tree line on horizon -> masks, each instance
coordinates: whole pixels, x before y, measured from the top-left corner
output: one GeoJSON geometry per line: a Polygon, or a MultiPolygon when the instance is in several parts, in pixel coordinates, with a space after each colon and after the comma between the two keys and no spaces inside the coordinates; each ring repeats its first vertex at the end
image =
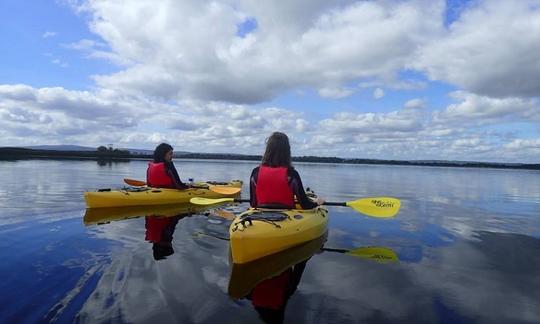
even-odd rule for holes
{"type": "MultiPolygon", "coordinates": [[[[147,159],[152,159],[154,154],[148,153],[133,153],[128,150],[122,149],[113,149],[112,146],[98,146],[95,151],[66,151],[56,150],[34,149],[14,147],[6,147],[0,148],[0,159],[39,158],[66,158],[77,159],[75,158],[114,160],[147,159]]],[[[373,159],[349,158],[329,157],[307,156],[292,156],[293,162],[302,162],[348,164],[377,164],[413,166],[459,167],[492,168],[502,168],[523,169],[540,170],[540,164],[510,163],[474,162],[432,161],[387,160],[373,159]]],[[[175,158],[184,159],[217,159],[232,160],[261,161],[262,155],[250,155],[223,153],[175,153],[175,158]]]]}

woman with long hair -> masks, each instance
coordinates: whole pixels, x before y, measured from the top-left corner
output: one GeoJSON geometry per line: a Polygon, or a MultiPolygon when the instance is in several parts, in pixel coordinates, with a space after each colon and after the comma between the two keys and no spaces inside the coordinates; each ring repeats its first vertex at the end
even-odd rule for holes
{"type": "Polygon", "coordinates": [[[300,176],[291,163],[291,152],[289,140],[286,134],[279,132],[275,132],[266,140],[266,149],[261,162],[260,166],[253,169],[250,179],[250,202],[252,207],[271,208],[286,208],[291,209],[295,207],[295,196],[297,201],[303,209],[310,209],[315,207],[324,203],[324,200],[320,198],[313,200],[306,195],[300,176]]]}
{"type": "Polygon", "coordinates": [[[186,189],[190,187],[182,182],[172,161],[173,155],[173,147],[165,142],[158,145],[154,151],[154,160],[148,163],[147,176],[147,184],[152,187],[167,188],[186,189]]]}

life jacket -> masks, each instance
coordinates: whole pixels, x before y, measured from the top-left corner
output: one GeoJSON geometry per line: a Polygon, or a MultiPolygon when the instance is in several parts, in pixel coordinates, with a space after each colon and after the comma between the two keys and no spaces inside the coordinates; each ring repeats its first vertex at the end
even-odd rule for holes
{"type": "Polygon", "coordinates": [[[153,162],[149,162],[147,172],[147,182],[148,186],[154,187],[165,188],[173,188],[175,187],[173,179],[168,175],[166,171],[164,162],[155,163],[153,162]]]}
{"type": "Polygon", "coordinates": [[[292,270],[289,268],[278,276],[265,280],[258,284],[253,290],[251,295],[252,303],[256,307],[268,308],[276,310],[283,308],[287,299],[288,289],[292,270]]]}
{"type": "Polygon", "coordinates": [[[294,195],[288,183],[288,167],[270,167],[261,165],[259,169],[256,187],[257,206],[283,206],[289,208],[294,208],[294,195]]]}

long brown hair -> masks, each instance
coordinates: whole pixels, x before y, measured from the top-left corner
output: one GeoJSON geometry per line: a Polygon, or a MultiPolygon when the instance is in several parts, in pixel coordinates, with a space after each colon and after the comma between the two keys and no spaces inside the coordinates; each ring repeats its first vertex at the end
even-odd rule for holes
{"type": "Polygon", "coordinates": [[[266,143],[266,149],[262,159],[262,165],[273,167],[291,167],[291,151],[290,147],[289,140],[286,134],[279,132],[274,132],[271,136],[267,138],[266,143]]]}
{"type": "Polygon", "coordinates": [[[173,150],[173,147],[170,145],[166,143],[161,143],[155,148],[153,156],[154,156],[154,162],[158,163],[161,162],[165,162],[165,156],[168,152],[173,150]]]}

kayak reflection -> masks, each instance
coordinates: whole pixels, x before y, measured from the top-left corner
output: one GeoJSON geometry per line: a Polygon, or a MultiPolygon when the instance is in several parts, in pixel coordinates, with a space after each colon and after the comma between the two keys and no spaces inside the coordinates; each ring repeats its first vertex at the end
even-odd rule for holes
{"type": "Polygon", "coordinates": [[[198,206],[187,203],[175,204],[155,206],[133,206],[121,207],[91,208],[87,209],[83,218],[83,222],[86,226],[106,224],[112,221],[118,221],[152,215],[165,217],[169,217],[181,215],[185,216],[197,213],[200,213],[206,210],[205,206],[198,206]]]}
{"type": "Polygon", "coordinates": [[[83,221],[86,226],[97,224],[98,225],[110,223],[112,221],[118,221],[145,216],[145,240],[152,243],[153,256],[154,260],[161,260],[173,254],[174,250],[172,246],[173,234],[180,219],[196,213],[200,213],[206,208],[188,204],[180,204],[160,206],[137,206],[91,209],[87,209],[83,221]]]}
{"type": "Polygon", "coordinates": [[[286,306],[289,299],[297,289],[308,260],[323,247],[327,236],[322,236],[316,239],[276,254],[264,257],[248,263],[238,264],[233,264],[229,283],[228,292],[230,296],[237,299],[245,297],[250,300],[253,306],[257,311],[264,322],[271,323],[282,323],[284,316],[286,306]]]}
{"type": "Polygon", "coordinates": [[[314,254],[322,252],[341,253],[367,260],[383,263],[393,263],[399,261],[397,254],[391,248],[371,246],[352,249],[339,249],[323,247],[326,241],[326,235],[272,255],[261,258],[251,262],[239,264],[233,263],[231,258],[232,266],[228,289],[228,293],[233,299],[248,298],[263,321],[267,323],[283,323],[285,311],[288,300],[297,290],[308,261],[314,254]]]}

